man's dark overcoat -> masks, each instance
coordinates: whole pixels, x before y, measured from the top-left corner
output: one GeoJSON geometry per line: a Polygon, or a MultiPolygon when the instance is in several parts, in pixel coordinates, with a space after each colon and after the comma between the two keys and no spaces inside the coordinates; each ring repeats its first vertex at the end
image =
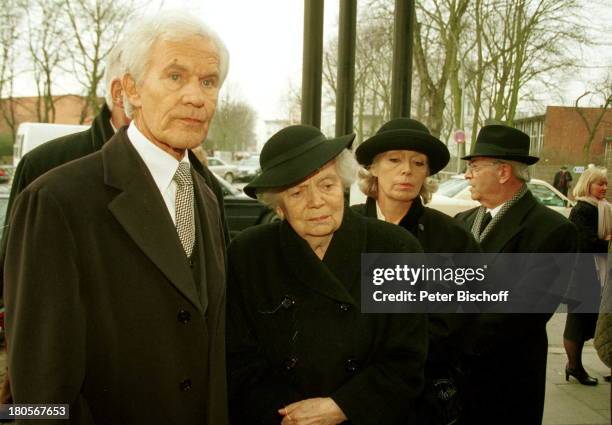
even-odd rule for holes
{"type": "MultiPolygon", "coordinates": [[[[545,325],[553,313],[541,314],[482,314],[473,330],[473,348],[476,355],[472,367],[470,402],[465,423],[472,425],[532,425],[541,424],[544,402],[547,352],[548,345],[545,325]]],[[[480,244],[484,253],[573,253],[577,251],[577,236],[575,227],[564,216],[540,204],[528,190],[505,214],[480,244]]],[[[533,257],[527,257],[523,262],[510,263],[506,276],[524,276],[525,281],[518,281],[513,290],[534,294],[532,283],[554,281],[562,271],[554,261],[544,265],[533,257]]],[[[456,215],[464,222],[469,230],[473,226],[478,207],[456,215]]],[[[503,260],[504,256],[497,256],[495,261],[503,260]]]]}
{"type": "Polygon", "coordinates": [[[225,325],[225,248],[219,204],[200,174],[193,172],[198,227],[194,273],[183,250],[170,215],[148,169],[129,141],[124,127],[100,151],[52,170],[27,187],[17,199],[13,212],[5,268],[7,331],[9,343],[9,365],[14,401],[18,403],[70,403],[71,423],[124,424],[200,424],[215,425],[227,423],[224,335],[225,325]]]}
{"type": "Polygon", "coordinates": [[[361,217],[347,208],[341,226],[334,235],[322,262],[286,221],[250,228],[239,235],[232,243],[228,251],[228,367],[230,391],[230,416],[234,424],[278,424],[281,418],[276,410],[290,403],[313,397],[332,397],[353,424],[374,425],[402,424],[409,402],[417,397],[423,385],[423,368],[427,345],[426,316],[402,314],[361,314],[360,273],[361,252],[422,252],[419,244],[410,234],[390,224],[361,217]]]}

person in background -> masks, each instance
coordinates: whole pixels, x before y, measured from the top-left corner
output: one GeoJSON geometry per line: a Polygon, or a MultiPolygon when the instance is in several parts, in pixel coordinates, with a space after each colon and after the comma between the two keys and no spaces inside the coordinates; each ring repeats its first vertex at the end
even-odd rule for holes
{"type": "MultiPolygon", "coordinates": [[[[606,169],[592,167],[586,169],[578,180],[573,192],[576,202],[570,213],[569,219],[575,224],[578,230],[580,252],[596,254],[597,270],[594,261],[591,268],[596,277],[580,276],[578,284],[583,285],[591,285],[593,288],[581,288],[582,291],[587,291],[599,294],[607,276],[607,255],[609,243],[612,237],[612,211],[610,205],[605,198],[608,182],[606,169]]],[[[571,375],[583,385],[597,385],[598,380],[588,375],[582,363],[582,351],[585,342],[594,337],[598,315],[594,313],[573,313],[570,308],[567,318],[564,333],[564,345],[568,360],[565,372],[567,381],[571,375]]]]}
{"type": "MultiPolygon", "coordinates": [[[[363,215],[395,224],[407,230],[418,239],[427,254],[481,252],[478,244],[472,235],[459,221],[440,212],[425,206],[437,188],[436,184],[430,177],[444,168],[450,159],[449,151],[441,141],[432,135],[422,123],[408,118],[398,118],[385,123],[374,136],[363,142],[356,150],[356,158],[362,167],[359,171],[359,186],[367,198],[366,203],[351,208],[363,215]]],[[[451,401],[448,397],[448,383],[453,381],[454,389],[458,390],[456,376],[462,354],[462,330],[474,317],[466,314],[429,314],[429,331],[430,343],[425,371],[426,384],[423,403],[418,403],[421,410],[420,423],[447,423],[459,417],[461,410],[458,392],[451,401]],[[445,380],[447,394],[438,394],[435,388],[440,380],[445,380]]],[[[451,264],[457,265],[461,260],[451,256],[451,264]]],[[[441,256],[439,264],[443,264],[441,256]]]]}
{"type": "Polygon", "coordinates": [[[122,128],[96,152],[49,171],[26,187],[16,200],[10,218],[4,275],[9,369],[14,403],[69,404],[71,423],[166,423],[224,425],[228,423],[225,357],[225,240],[221,203],[205,178],[192,166],[187,152],[205,140],[229,66],[229,53],[217,35],[189,12],[163,12],[133,21],[124,37],[122,60],[124,67],[121,83],[127,117],[133,118],[129,126],[122,128]]]}
{"type": "Polygon", "coordinates": [[[353,134],[329,140],[315,127],[297,125],[282,129],[269,139],[262,150],[260,158],[262,173],[245,187],[245,194],[258,199],[278,213],[282,221],[247,229],[234,239],[228,251],[228,318],[227,341],[231,423],[235,425],[278,425],[325,424],[404,425],[410,403],[420,394],[423,384],[423,368],[427,346],[427,315],[409,314],[361,314],[360,266],[362,253],[422,252],[419,243],[413,236],[394,225],[365,218],[345,207],[344,192],[354,178],[355,160],[348,148],[354,138],[353,134]]]}
{"type": "Polygon", "coordinates": [[[561,166],[560,170],[555,174],[553,182],[553,186],[566,196],[567,196],[571,181],[573,180],[572,175],[568,170],[566,166],[561,166]]]}

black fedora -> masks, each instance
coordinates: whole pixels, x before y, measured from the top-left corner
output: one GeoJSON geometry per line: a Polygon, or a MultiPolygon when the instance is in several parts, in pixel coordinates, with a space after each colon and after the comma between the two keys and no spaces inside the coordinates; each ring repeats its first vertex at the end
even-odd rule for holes
{"type": "Polygon", "coordinates": [[[487,157],[511,160],[531,165],[537,162],[540,158],[529,155],[530,143],[530,136],[515,128],[498,124],[482,127],[470,154],[462,158],[464,160],[469,160],[474,157],[487,157]]]}
{"type": "Polygon", "coordinates": [[[321,168],[325,164],[340,154],[344,148],[349,148],[356,134],[351,134],[335,138],[328,139],[319,129],[306,125],[293,125],[280,130],[267,141],[261,152],[260,158],[261,174],[243,188],[244,193],[255,199],[258,189],[271,189],[287,187],[299,182],[321,168]]]}
{"type": "Polygon", "coordinates": [[[449,161],[450,155],[446,146],[438,139],[430,134],[426,126],[416,120],[407,118],[398,118],[387,122],[378,130],[376,134],[360,144],[356,151],[356,158],[359,163],[364,166],[371,165],[375,156],[380,153],[392,150],[410,150],[420,152],[427,156],[431,175],[435,174],[445,167],[449,161]]]}

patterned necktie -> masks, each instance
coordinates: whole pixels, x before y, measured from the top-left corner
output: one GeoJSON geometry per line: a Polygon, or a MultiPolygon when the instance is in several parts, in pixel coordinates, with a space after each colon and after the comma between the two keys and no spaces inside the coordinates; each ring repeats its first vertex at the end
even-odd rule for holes
{"type": "Polygon", "coordinates": [[[185,162],[180,162],[173,179],[177,185],[175,201],[176,215],[176,226],[178,235],[187,256],[190,257],[192,253],[195,241],[194,199],[193,183],[189,164],[185,162]]]}

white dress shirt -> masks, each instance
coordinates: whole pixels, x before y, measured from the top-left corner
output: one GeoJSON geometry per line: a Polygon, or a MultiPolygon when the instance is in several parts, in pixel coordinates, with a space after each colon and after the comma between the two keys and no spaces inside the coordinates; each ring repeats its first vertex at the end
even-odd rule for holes
{"type": "MultiPolygon", "coordinates": [[[[155,182],[164,200],[166,206],[174,223],[176,224],[176,208],[175,204],[176,190],[177,186],[173,179],[179,165],[179,161],[168,153],[157,146],[145,137],[136,126],[134,122],[131,122],[127,131],[128,138],[138,153],[145,163],[155,182]]],[[[180,161],[190,164],[186,153],[180,161]]]]}

